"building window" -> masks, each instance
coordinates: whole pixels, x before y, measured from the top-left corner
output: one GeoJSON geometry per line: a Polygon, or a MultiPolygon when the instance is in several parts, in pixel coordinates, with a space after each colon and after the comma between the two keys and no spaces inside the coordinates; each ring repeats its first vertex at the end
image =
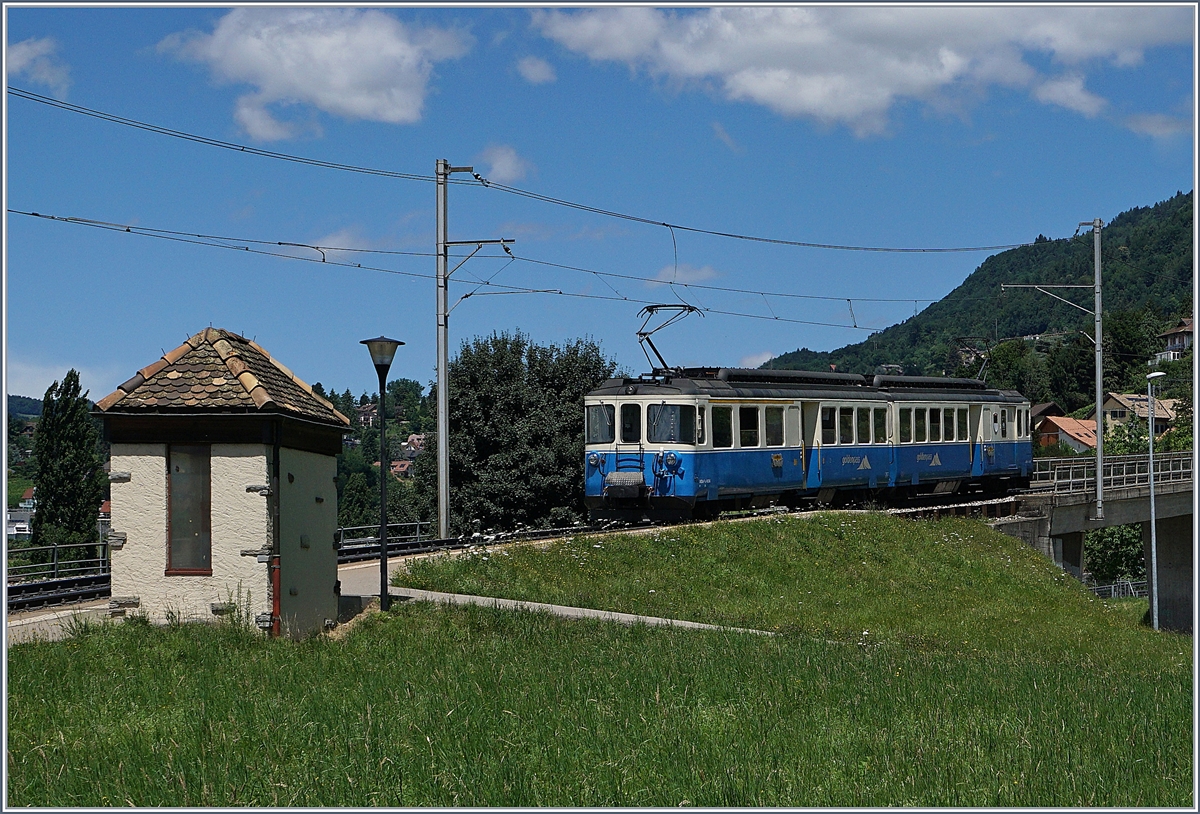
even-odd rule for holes
{"type": "Polygon", "coordinates": [[[211,478],[210,447],[205,445],[170,445],[168,449],[168,531],[167,574],[211,575],[211,478]]]}

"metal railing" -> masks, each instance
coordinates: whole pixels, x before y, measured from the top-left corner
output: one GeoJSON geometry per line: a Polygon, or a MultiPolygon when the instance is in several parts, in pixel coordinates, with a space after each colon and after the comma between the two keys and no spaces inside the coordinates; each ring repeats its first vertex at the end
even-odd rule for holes
{"type": "Polygon", "coordinates": [[[1148,596],[1147,582],[1143,580],[1139,581],[1119,580],[1111,584],[1088,586],[1095,596],[1102,599],[1115,599],[1148,596]]]}
{"type": "MultiPolygon", "coordinates": [[[[338,527],[335,537],[339,563],[347,563],[379,558],[379,524],[370,526],[338,527]]],[[[405,552],[418,544],[432,539],[433,524],[428,522],[412,522],[410,523],[388,524],[387,530],[389,554],[405,552]]]]}
{"type": "MultiPolygon", "coordinates": [[[[1086,492],[1095,490],[1095,457],[1082,457],[1034,459],[1030,489],[1057,492],[1086,492]]],[[[1104,489],[1149,485],[1148,455],[1105,456],[1104,465],[1104,489]]],[[[1191,451],[1154,454],[1154,477],[1156,486],[1173,482],[1189,482],[1193,479],[1191,451]]]]}
{"type": "Polygon", "coordinates": [[[94,545],[44,546],[6,547],[8,583],[51,580],[88,575],[109,573],[110,565],[108,543],[102,542],[94,545]],[[76,551],[83,548],[95,548],[98,556],[92,558],[72,559],[61,559],[62,551],[76,551]],[[34,562],[30,559],[42,560],[41,556],[29,557],[37,552],[50,552],[45,562],[34,562]]]}

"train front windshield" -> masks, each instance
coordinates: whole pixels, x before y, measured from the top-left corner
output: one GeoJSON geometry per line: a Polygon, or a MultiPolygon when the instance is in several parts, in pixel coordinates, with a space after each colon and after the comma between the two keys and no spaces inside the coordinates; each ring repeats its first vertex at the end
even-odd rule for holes
{"type": "Polygon", "coordinates": [[[586,444],[611,444],[615,439],[615,409],[613,405],[602,404],[600,405],[589,405],[586,409],[586,444]]]}

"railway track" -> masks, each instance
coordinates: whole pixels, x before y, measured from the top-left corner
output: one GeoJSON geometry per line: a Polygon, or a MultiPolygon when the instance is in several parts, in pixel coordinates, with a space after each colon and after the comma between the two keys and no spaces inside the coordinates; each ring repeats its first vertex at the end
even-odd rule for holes
{"type": "Polygon", "coordinates": [[[10,583],[7,587],[7,613],[103,598],[111,595],[110,578],[109,573],[83,575],[42,581],[10,583]]]}

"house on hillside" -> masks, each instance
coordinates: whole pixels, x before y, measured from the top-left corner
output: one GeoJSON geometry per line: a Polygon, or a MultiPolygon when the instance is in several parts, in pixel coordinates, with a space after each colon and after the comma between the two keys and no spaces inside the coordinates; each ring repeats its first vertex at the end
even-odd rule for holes
{"type": "Polygon", "coordinates": [[[1165,341],[1165,350],[1157,354],[1149,364],[1153,365],[1169,361],[1175,361],[1183,357],[1192,346],[1193,338],[1193,318],[1184,318],[1173,328],[1159,335],[1158,338],[1165,341]]]}
{"type": "Polygon", "coordinates": [[[1080,453],[1092,451],[1096,446],[1096,424],[1094,420],[1082,420],[1061,416],[1045,416],[1037,429],[1034,437],[1038,445],[1044,447],[1060,444],[1080,453]]]}
{"type": "Polygon", "coordinates": [[[36,512],[36,506],[35,487],[30,487],[23,491],[22,497],[18,504],[18,509],[31,513],[36,512]]]}
{"type": "Polygon", "coordinates": [[[378,412],[377,404],[369,403],[358,407],[357,412],[359,424],[363,426],[373,427],[374,423],[377,420],[378,412]]]}
{"type": "Polygon", "coordinates": [[[159,622],[171,619],[209,619],[239,610],[251,614],[265,631],[300,638],[333,623],[338,617],[337,559],[333,543],[337,526],[336,461],[349,420],[258,344],[226,330],[207,328],[144,369],[96,404],[111,446],[111,613],[122,616],[131,608],[159,622]]]}
{"type": "MultiPolygon", "coordinates": [[[[1127,422],[1130,417],[1136,417],[1144,422],[1149,419],[1147,395],[1143,393],[1133,393],[1121,394],[1106,393],[1102,406],[1106,428],[1127,422]]],[[[1159,435],[1166,431],[1175,418],[1176,399],[1156,399],[1155,398],[1155,434],[1159,435]]],[[[1094,407],[1087,415],[1094,420],[1095,412],[1094,407]]]]}

